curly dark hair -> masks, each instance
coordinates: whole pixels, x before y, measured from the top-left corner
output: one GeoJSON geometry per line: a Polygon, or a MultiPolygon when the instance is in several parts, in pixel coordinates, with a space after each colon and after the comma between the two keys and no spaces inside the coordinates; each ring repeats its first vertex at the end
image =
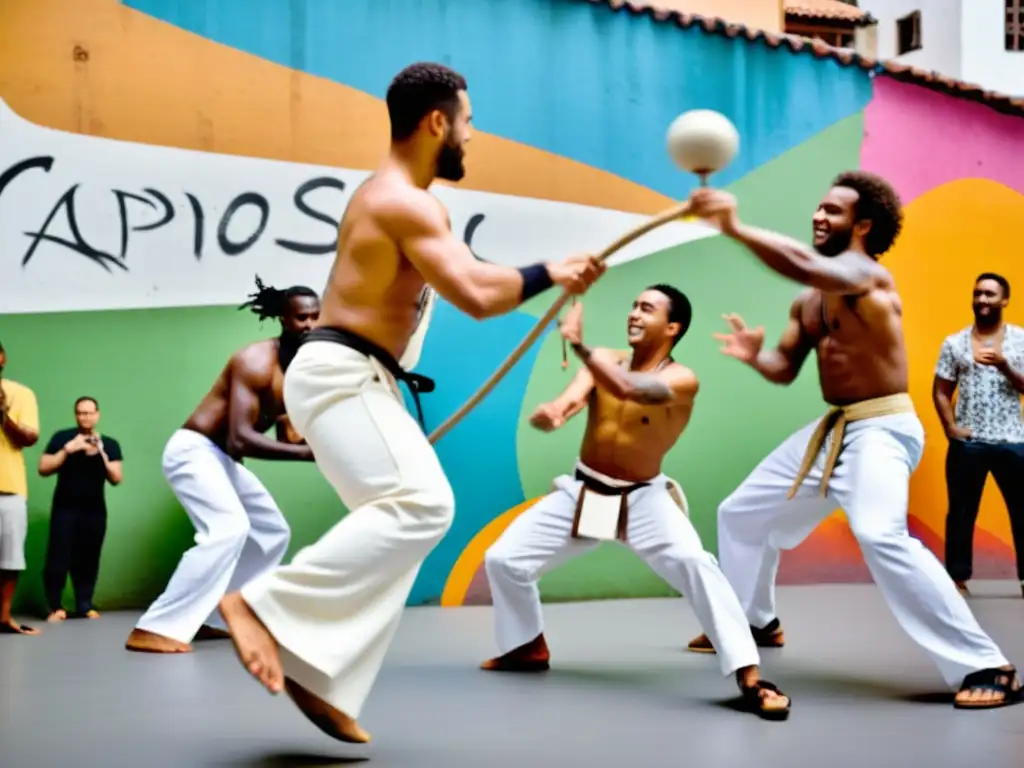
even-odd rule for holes
{"type": "Polygon", "coordinates": [[[854,211],[855,221],[867,220],[871,222],[871,227],[865,239],[865,249],[870,256],[879,256],[889,250],[902,229],[903,216],[900,198],[891,184],[880,176],[864,171],[857,170],[840,173],[833,182],[832,186],[848,188],[858,193],[858,199],[854,211]]]}
{"type": "Polygon", "coordinates": [[[256,314],[261,321],[269,317],[280,319],[284,318],[288,311],[290,299],[296,296],[310,297],[319,299],[318,294],[309,287],[297,285],[284,290],[278,289],[272,286],[266,286],[257,274],[256,281],[257,291],[249,296],[249,300],[238,307],[239,310],[247,308],[256,314]]]}
{"type": "Polygon", "coordinates": [[[414,133],[424,116],[436,109],[441,109],[452,121],[459,106],[458,92],[468,89],[465,77],[446,66],[436,63],[418,62],[405,68],[394,77],[386,93],[386,100],[391,126],[391,139],[398,141],[406,140],[414,133]]]}

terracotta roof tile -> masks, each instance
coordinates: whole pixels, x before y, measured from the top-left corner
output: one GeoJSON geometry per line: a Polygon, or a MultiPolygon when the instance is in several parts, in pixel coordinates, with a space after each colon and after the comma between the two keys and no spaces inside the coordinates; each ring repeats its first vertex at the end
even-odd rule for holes
{"type": "Polygon", "coordinates": [[[856,25],[866,25],[876,21],[868,13],[856,7],[837,0],[785,0],[785,12],[787,17],[794,17],[804,20],[818,20],[850,22],[856,25]]]}
{"type": "Polygon", "coordinates": [[[720,18],[684,13],[657,7],[643,2],[631,2],[627,0],[582,0],[593,4],[605,5],[616,11],[624,11],[636,15],[647,14],[657,21],[672,24],[684,29],[698,27],[706,33],[721,35],[732,38],[741,37],[752,43],[760,43],[772,48],[786,48],[794,54],[801,53],[835,60],[846,66],[856,66],[862,69],[961,98],[978,102],[1004,113],[1024,116],[1024,98],[1010,96],[986,90],[979,86],[952,79],[936,73],[892,62],[861,56],[851,49],[832,47],[818,40],[810,40],[794,35],[776,34],[730,22],[720,18]]]}

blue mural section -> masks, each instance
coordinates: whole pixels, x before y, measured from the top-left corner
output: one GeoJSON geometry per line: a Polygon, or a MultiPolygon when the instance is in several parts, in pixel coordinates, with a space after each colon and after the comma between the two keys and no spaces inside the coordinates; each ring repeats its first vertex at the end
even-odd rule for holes
{"type": "Polygon", "coordinates": [[[732,118],[744,140],[739,159],[715,180],[724,186],[867,105],[871,95],[870,79],[865,71],[805,54],[792,54],[757,43],[664,22],[580,0],[377,0],[373,2],[337,2],[333,0],[125,0],[126,5],[208,38],[289,67],[351,86],[383,99],[390,79],[404,66],[418,60],[442,61],[467,76],[478,129],[564,156],[629,179],[676,198],[684,197],[695,180],[674,170],[665,160],[664,133],[675,115],[692,108],[713,108],[732,118]]]}
{"type": "MultiPolygon", "coordinates": [[[[449,533],[426,560],[410,595],[410,605],[438,599],[453,564],[474,535],[490,520],[523,500],[515,439],[524,395],[540,344],[534,345],[484,402],[438,442],[435,448],[452,484],[457,502],[455,521],[449,533]]],[[[439,383],[435,392],[420,396],[428,433],[441,424],[483,384],[536,323],[536,318],[517,311],[493,321],[476,322],[444,301],[438,300],[417,371],[439,383]]],[[[412,413],[416,413],[410,397],[406,398],[412,413]]]]}

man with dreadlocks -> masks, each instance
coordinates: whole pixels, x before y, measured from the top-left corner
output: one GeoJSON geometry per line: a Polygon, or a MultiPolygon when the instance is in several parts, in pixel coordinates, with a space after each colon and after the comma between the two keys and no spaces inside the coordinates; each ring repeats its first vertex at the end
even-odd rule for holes
{"type": "Polygon", "coordinates": [[[127,650],[154,653],[190,653],[192,640],[228,636],[216,605],[223,596],[280,563],[289,545],[290,529],[275,502],[258,478],[242,464],[244,458],[301,461],[313,461],[311,449],[291,433],[282,397],[283,376],[295,355],[302,335],[313,327],[319,316],[320,302],[316,292],[302,285],[283,290],[264,285],[257,276],[257,290],[240,309],[249,308],[261,319],[276,318],[281,322],[281,335],[245,346],[231,356],[213,386],[181,428],[174,433],[165,447],[162,463],[163,473],[196,529],[195,545],[184,554],[167,586],[134,627],[126,643],[127,650]],[[263,434],[275,426],[277,440],[263,434]]]}
{"type": "Polygon", "coordinates": [[[241,662],[272,694],[287,691],[301,711],[327,734],[340,740],[366,743],[371,737],[355,722],[376,678],[421,565],[452,524],[454,495],[433,447],[405,407],[398,386],[415,362],[416,337],[425,326],[424,289],[427,285],[456,308],[479,320],[507,313],[556,284],[576,295],[585,291],[605,268],[588,255],[516,268],[480,261],[452,232],[446,209],[428,189],[436,179],[461,180],[471,114],[466,82],[459,74],[440,64],[418,63],[403,69],[390,84],[386,98],[391,126],[391,147],[380,168],[355,191],[340,222],[337,253],[324,296],[323,318],[305,339],[284,382],[288,412],[296,428],[314,449],[318,466],[350,512],[316,543],[298,552],[290,565],[275,568],[220,602],[241,662]]]}
{"type": "MultiPolygon", "coordinates": [[[[955,707],[976,709],[1002,706],[1021,701],[1021,685],[1015,670],[992,639],[984,632],[938,559],[907,531],[909,480],[923,453],[924,432],[908,392],[908,364],[902,324],[902,306],[892,275],[877,261],[893,244],[903,224],[899,196],[887,181],[866,171],[840,173],[813,215],[813,247],[741,223],[732,194],[707,188],[691,195],[692,213],[712,223],[780,275],[808,286],[790,308],[788,324],[776,350],[763,350],[764,328],[748,329],[737,315],[726,316],[733,333],[721,336],[723,352],[744,362],[773,384],[793,383],[810,352],[816,350],[821,393],[830,407],[824,418],[797,431],[764,459],[717,510],[721,567],[740,598],[756,642],[763,647],[782,647],[785,638],[776,612],[774,584],[782,550],[794,548],[837,506],[843,508],[873,578],[901,626],[930,656],[948,685],[956,688],[955,707]]],[[[703,634],[688,646],[695,652],[716,652],[713,643],[703,634]]]]}

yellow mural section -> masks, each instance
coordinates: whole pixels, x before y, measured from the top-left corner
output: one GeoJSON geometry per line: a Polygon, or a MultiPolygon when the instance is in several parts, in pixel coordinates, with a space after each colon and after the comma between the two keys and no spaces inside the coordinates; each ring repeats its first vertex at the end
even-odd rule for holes
{"type": "MultiPolygon", "coordinates": [[[[388,148],[388,123],[385,102],[363,92],[285,67],[193,34],[121,5],[117,0],[10,0],[0,3],[0,96],[22,117],[48,127],[128,141],[238,155],[358,169],[374,169],[388,148]]],[[[589,166],[497,136],[477,132],[467,158],[467,175],[459,187],[595,206],[636,213],[652,213],[672,205],[672,200],[643,186],[589,166]]]]}
{"type": "MultiPolygon", "coordinates": [[[[971,308],[973,283],[980,272],[991,271],[1004,275],[1017,290],[1024,290],[1024,264],[1021,257],[1020,224],[1024,219],[1024,196],[998,183],[981,179],[961,179],[931,190],[907,205],[905,229],[894,249],[883,261],[896,277],[902,300],[910,369],[910,391],[927,434],[924,458],[911,483],[911,508],[920,520],[944,538],[946,507],[944,464],[947,444],[930,396],[934,372],[943,339],[973,323],[971,308]]],[[[982,503],[977,525],[1010,546],[1012,541],[1005,504],[990,478],[982,503]]],[[[1012,294],[1005,320],[1024,325],[1021,299],[1012,294]]]]}

